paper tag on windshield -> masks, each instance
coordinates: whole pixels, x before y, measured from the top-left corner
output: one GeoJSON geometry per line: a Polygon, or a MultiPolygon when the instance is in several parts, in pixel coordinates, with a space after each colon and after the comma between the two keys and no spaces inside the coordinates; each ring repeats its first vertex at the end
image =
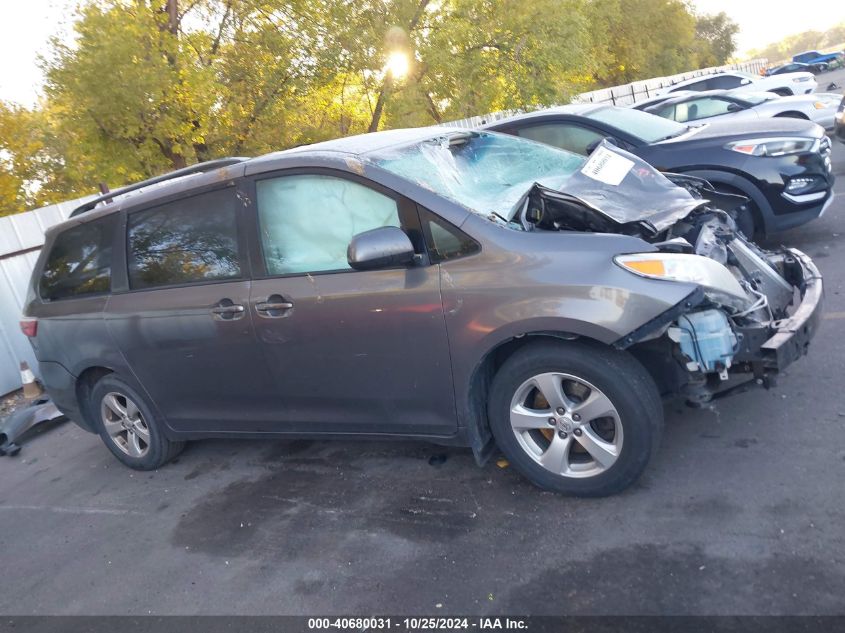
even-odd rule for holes
{"type": "Polygon", "coordinates": [[[634,162],[604,147],[598,147],[591,155],[581,171],[584,175],[601,182],[614,186],[618,186],[634,166],[634,162]]]}

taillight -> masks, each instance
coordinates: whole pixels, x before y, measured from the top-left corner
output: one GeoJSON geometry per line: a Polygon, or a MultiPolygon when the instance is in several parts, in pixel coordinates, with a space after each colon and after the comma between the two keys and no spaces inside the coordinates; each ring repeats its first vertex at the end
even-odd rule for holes
{"type": "Polygon", "coordinates": [[[24,335],[28,337],[33,338],[37,336],[38,323],[37,319],[33,318],[25,318],[20,320],[20,328],[24,335]]]}

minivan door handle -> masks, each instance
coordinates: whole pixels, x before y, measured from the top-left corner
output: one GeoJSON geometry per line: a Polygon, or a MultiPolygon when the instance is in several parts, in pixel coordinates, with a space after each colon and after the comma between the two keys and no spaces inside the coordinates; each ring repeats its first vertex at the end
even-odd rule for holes
{"type": "Polygon", "coordinates": [[[245,310],[244,305],[236,304],[230,299],[226,298],[219,301],[216,305],[211,308],[211,313],[216,320],[236,320],[241,318],[244,316],[245,310]]]}
{"type": "Polygon", "coordinates": [[[255,308],[259,316],[266,318],[279,318],[287,315],[293,307],[293,303],[286,300],[281,295],[275,294],[268,297],[266,301],[260,301],[255,304],[255,308]]]}

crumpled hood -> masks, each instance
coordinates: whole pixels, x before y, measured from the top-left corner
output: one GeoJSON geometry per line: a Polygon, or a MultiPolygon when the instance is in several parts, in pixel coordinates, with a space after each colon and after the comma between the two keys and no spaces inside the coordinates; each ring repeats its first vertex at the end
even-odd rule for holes
{"type": "MultiPolygon", "coordinates": [[[[605,218],[619,224],[644,223],[656,231],[664,230],[685,217],[693,210],[706,203],[704,199],[694,197],[688,190],[675,184],[652,166],[636,156],[604,140],[597,147],[583,166],[561,182],[538,180],[535,186],[543,195],[565,199],[576,199],[589,207],[605,218]]],[[[514,207],[511,217],[515,217],[525,205],[534,188],[524,194],[514,207]]]]}

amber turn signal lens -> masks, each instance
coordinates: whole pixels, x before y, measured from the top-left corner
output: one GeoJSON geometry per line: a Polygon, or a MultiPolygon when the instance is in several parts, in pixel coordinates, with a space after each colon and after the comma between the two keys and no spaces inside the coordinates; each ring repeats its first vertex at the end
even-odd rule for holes
{"type": "Polygon", "coordinates": [[[657,260],[635,260],[631,261],[625,261],[624,266],[631,270],[645,275],[658,276],[665,276],[665,267],[663,261],[657,260]]]}

